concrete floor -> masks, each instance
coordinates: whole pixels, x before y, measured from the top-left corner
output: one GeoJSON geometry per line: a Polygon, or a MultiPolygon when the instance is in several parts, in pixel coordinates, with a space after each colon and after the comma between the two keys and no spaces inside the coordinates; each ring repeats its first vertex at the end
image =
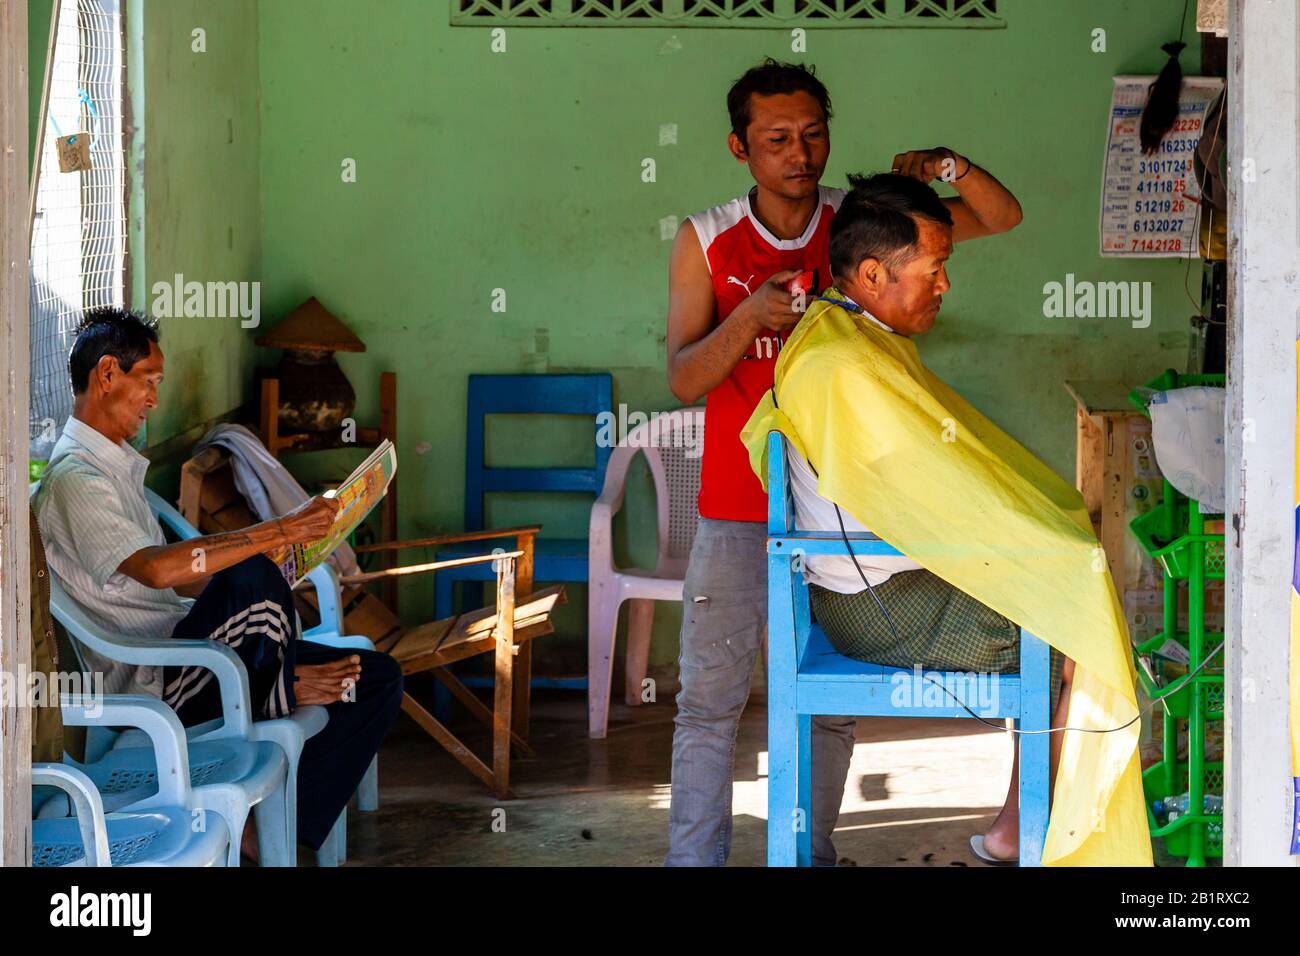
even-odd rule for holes
{"type": "MultiPolygon", "coordinates": [[[[615,704],[606,740],[587,739],[585,697],[575,692],[535,691],[530,741],[538,755],[512,762],[513,801],[498,801],[403,714],[380,754],[380,809],[374,813],[350,812],[348,865],[660,866],[666,850],[674,705],[671,699],[634,708],[615,704]]],[[[968,837],[987,828],[1005,797],[1011,758],[1008,736],[970,721],[940,720],[861,719],[835,841],[842,860],[865,866],[983,866],[968,852],[968,837]]],[[[742,720],[736,753],[732,865],[759,866],[764,862],[766,806],[766,711],[760,699],[751,701],[742,720]]],[[[453,722],[453,730],[480,755],[488,754],[488,735],[460,719],[453,722]]]]}

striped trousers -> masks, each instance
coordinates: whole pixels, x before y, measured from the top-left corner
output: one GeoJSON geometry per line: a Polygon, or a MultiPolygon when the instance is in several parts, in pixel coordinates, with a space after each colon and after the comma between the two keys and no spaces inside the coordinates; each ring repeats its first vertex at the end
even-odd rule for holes
{"type": "MultiPolygon", "coordinates": [[[[178,623],[171,636],[177,639],[203,639],[221,642],[237,652],[247,669],[254,714],[270,719],[288,716],[294,707],[292,679],[297,639],[296,620],[291,590],[274,563],[259,554],[214,575],[185,618],[178,623]]],[[[203,667],[165,667],[162,699],[189,725],[221,716],[219,688],[213,673],[203,667]]]]}
{"type": "MultiPolygon", "coordinates": [[[[399,712],[404,682],[399,665],[386,653],[333,648],[299,639],[291,591],[277,567],[265,557],[255,556],[214,575],[187,615],[175,628],[171,637],[220,641],[237,652],[247,669],[253,712],[268,719],[286,716],[294,710],[294,666],[314,665],[353,655],[360,657],[361,671],[350,700],[325,705],[330,718],[325,728],[308,740],[300,759],[298,778],[298,840],[318,850],[359,783],[399,712]]],[[[186,727],[221,717],[220,688],[209,670],[192,667],[165,667],[163,700],[173,708],[186,727]]]]}

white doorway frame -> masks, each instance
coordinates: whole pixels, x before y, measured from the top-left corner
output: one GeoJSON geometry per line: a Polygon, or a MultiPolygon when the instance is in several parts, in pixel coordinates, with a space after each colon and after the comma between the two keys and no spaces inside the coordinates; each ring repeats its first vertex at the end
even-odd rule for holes
{"type": "MultiPolygon", "coordinates": [[[[29,431],[29,232],[28,119],[28,21],[26,0],[0,0],[0,169],[0,237],[0,386],[4,391],[0,406],[0,668],[12,678],[6,683],[17,689],[16,676],[30,671],[29,542],[27,491],[29,431]]],[[[31,710],[25,704],[25,694],[14,692],[0,702],[0,866],[25,866],[30,858],[31,814],[30,810],[31,710]]]]}
{"type": "Polygon", "coordinates": [[[1225,864],[1233,866],[1297,866],[1300,858],[1289,854],[1293,809],[1289,723],[1290,595],[1295,539],[1296,340],[1300,318],[1300,87],[1300,13],[1294,0],[1229,0],[1228,104],[1229,198],[1228,261],[1227,501],[1231,515],[1226,530],[1226,645],[1225,864]]]}

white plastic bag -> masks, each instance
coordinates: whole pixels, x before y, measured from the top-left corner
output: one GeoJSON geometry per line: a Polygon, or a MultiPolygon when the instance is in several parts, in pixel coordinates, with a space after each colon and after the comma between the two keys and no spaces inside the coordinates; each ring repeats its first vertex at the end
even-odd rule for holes
{"type": "Polygon", "coordinates": [[[1202,513],[1219,514],[1225,511],[1225,473],[1224,438],[1225,388],[1199,386],[1154,393],[1149,401],[1155,457],[1162,473],[1179,492],[1198,502],[1202,513]]]}

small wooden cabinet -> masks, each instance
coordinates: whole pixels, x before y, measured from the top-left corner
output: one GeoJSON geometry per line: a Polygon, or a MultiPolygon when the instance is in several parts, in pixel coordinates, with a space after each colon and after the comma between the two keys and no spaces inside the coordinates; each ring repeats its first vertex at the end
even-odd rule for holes
{"type": "Polygon", "coordinates": [[[1118,383],[1094,382],[1065,382],[1066,389],[1076,401],[1076,487],[1080,490],[1106,555],[1110,571],[1132,629],[1139,631],[1149,622],[1160,627],[1160,576],[1153,562],[1147,557],[1129,531],[1129,522],[1159,500],[1163,481],[1152,450],[1150,421],[1128,403],[1129,387],[1118,383]],[[1147,592],[1154,593],[1154,603],[1147,601],[1147,592]]]}
{"type": "MultiPolygon", "coordinates": [[[[323,432],[285,434],[280,431],[279,381],[269,370],[260,380],[259,431],[264,444],[276,459],[284,452],[302,452],[349,448],[374,448],[386,439],[397,444],[397,390],[395,373],[385,372],[380,375],[380,419],[377,427],[355,427],[355,435],[344,436],[342,429],[323,432]]],[[[397,481],[395,477],[380,505],[381,540],[397,540],[397,481]]],[[[397,613],[397,581],[388,577],[380,586],[384,602],[393,613],[397,613]]],[[[384,551],[380,558],[382,568],[390,568],[393,562],[393,552],[384,551]]]]}
{"type": "MultiPolygon", "coordinates": [[[[1127,401],[1131,386],[1107,382],[1072,381],[1064,385],[1076,402],[1076,487],[1080,490],[1106,555],[1107,561],[1134,642],[1157,635],[1163,628],[1163,575],[1153,560],[1145,552],[1129,529],[1129,522],[1160,501],[1164,481],[1153,450],[1150,420],[1127,401]]],[[[1205,592],[1206,631],[1222,631],[1224,599],[1223,581],[1207,581],[1205,592]]],[[[1160,758],[1158,720],[1154,729],[1149,714],[1144,714],[1142,740],[1144,766],[1160,758]]],[[[1185,587],[1179,594],[1179,629],[1186,629],[1187,595],[1185,587]]]]}

